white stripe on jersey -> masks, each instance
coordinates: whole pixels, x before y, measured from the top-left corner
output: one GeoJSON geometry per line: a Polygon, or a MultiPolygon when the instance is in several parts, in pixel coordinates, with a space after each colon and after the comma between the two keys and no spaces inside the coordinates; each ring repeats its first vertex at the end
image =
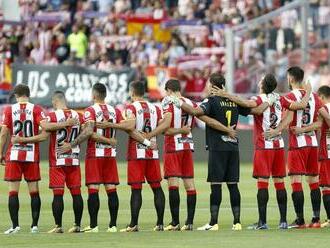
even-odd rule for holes
{"type": "MultiPolygon", "coordinates": [[[[143,131],[144,126],[145,122],[144,116],[144,112],[142,107],[141,102],[134,102],[133,105],[135,107],[136,111],[136,130],[139,131],[143,131]]],[[[151,130],[153,130],[157,127],[158,121],[157,111],[156,107],[152,104],[148,102],[144,102],[148,105],[150,116],[150,124],[151,130]]],[[[141,144],[137,142],[136,145],[136,149],[137,159],[141,159],[146,158],[146,150],[145,148],[141,148],[141,144]]],[[[159,157],[158,150],[152,150],[153,155],[153,159],[158,159],[159,157]]],[[[151,141],[156,142],[156,137],[152,137],[151,141]]]]}
{"type": "MultiPolygon", "coordinates": [[[[268,130],[270,126],[270,114],[271,112],[269,107],[263,112],[263,116],[262,127],[264,132],[268,130]]],[[[265,149],[272,149],[273,147],[273,141],[267,140],[265,139],[264,141],[265,145],[265,149]]],[[[260,95],[260,99],[261,98],[263,102],[267,101],[267,96],[264,94],[260,95]]]]}
{"type": "MultiPolygon", "coordinates": [[[[173,106],[173,111],[174,109],[173,118],[172,116],[173,120],[174,128],[181,128],[182,126],[182,109],[177,108],[174,104],[173,106]]],[[[178,134],[174,136],[175,148],[177,150],[183,150],[183,143],[180,143],[179,140],[180,139],[182,138],[182,134],[178,134]]]]}
{"type": "MultiPolygon", "coordinates": [[[[276,123],[276,127],[279,126],[279,125],[282,120],[282,113],[283,109],[280,101],[279,99],[281,98],[278,98],[278,103],[277,103],[280,108],[277,108],[275,105],[275,113],[278,118],[277,119],[276,123]]],[[[284,148],[284,140],[282,136],[281,137],[279,140],[279,144],[280,148],[284,148]]]]}
{"type": "MultiPolygon", "coordinates": [[[[95,142],[95,157],[103,157],[107,154],[105,154],[105,149],[111,149],[111,157],[115,157],[116,155],[116,148],[109,145],[102,144],[102,147],[104,148],[97,147],[99,143],[95,142]]],[[[96,122],[99,122],[104,121],[104,117],[103,112],[99,104],[95,104],[91,107],[94,109],[96,116],[96,122]],[[96,114],[100,112],[102,112],[101,116],[96,114]]],[[[113,113],[113,122],[115,123],[117,122],[116,117],[116,113],[115,109],[111,106],[107,104],[104,106],[106,106],[110,116],[111,116],[111,113],[113,113]]],[[[98,128],[96,130],[96,133],[102,136],[103,136],[105,130],[98,128]]]]}
{"type": "MultiPolygon", "coordinates": [[[[195,118],[191,115],[188,115],[188,118],[187,125],[191,127],[192,126],[193,118],[195,118]]],[[[194,106],[193,102],[189,99],[187,98],[183,98],[183,102],[184,101],[189,105],[193,107],[194,107],[194,106]]],[[[190,142],[192,143],[189,143],[190,149],[193,150],[194,150],[194,142],[190,142]]],[[[193,136],[192,138],[192,134],[191,132],[186,136],[192,140],[193,136]]]]}
{"type": "MultiPolygon", "coordinates": [[[[312,96],[314,95],[310,95],[313,97],[310,97],[309,102],[310,100],[310,106],[314,106],[310,108],[310,122],[307,124],[309,125],[313,123],[313,121],[315,113],[315,105],[316,107],[315,98],[312,96]]],[[[312,142],[312,146],[318,146],[318,143],[315,131],[313,131],[314,135],[311,136],[312,142]]]]}
{"type": "MultiPolygon", "coordinates": [[[[297,122],[296,125],[298,127],[302,127],[303,114],[303,110],[298,110],[296,111],[297,119],[296,117],[297,122]]],[[[300,136],[296,136],[298,147],[303,147],[307,145],[306,140],[304,135],[298,135],[300,136]]],[[[298,90],[293,90],[292,92],[294,95],[296,99],[296,101],[300,101],[302,97],[302,95],[300,91],[298,90]]]]}
{"type": "MultiPolygon", "coordinates": [[[[328,131],[329,133],[330,131],[328,127],[326,134],[326,146],[327,154],[327,158],[330,158],[330,132],[328,135],[328,131]]],[[[328,113],[330,113],[330,103],[326,103],[328,104],[325,104],[325,108],[326,108],[328,113]]]]}
{"type": "MultiPolygon", "coordinates": [[[[66,119],[65,114],[63,110],[57,110],[54,112],[56,117],[56,122],[59,123],[59,121],[63,119],[64,120],[66,119]]],[[[55,148],[56,164],[57,165],[65,165],[66,163],[66,159],[64,158],[59,158],[57,157],[58,155],[55,148]]],[[[81,153],[80,152],[80,146],[78,145],[71,149],[72,153],[77,154],[81,153]]],[[[71,111],[71,117],[74,118],[79,119],[79,115],[76,111],[72,110],[71,111]]],[[[72,161],[72,165],[77,166],[79,166],[79,159],[73,158],[72,161]]],[[[60,132],[57,131],[56,136],[56,149],[57,147],[57,140],[61,138],[61,136],[60,132]]]]}
{"type": "MultiPolygon", "coordinates": [[[[310,99],[309,97],[310,113],[309,111],[310,118],[309,123],[305,123],[305,125],[309,125],[313,123],[313,119],[315,112],[315,99],[313,95],[311,95],[310,99]]],[[[307,146],[306,135],[296,135],[296,136],[298,147],[303,147],[307,146]]],[[[304,110],[298,110],[296,111],[297,115],[296,121],[297,120],[296,126],[298,127],[302,127],[303,125],[303,118],[304,110]]],[[[312,135],[308,134],[311,138],[312,142],[312,146],[318,146],[317,138],[316,135],[315,131],[311,131],[312,135]]],[[[303,98],[302,94],[300,90],[293,90],[292,92],[294,95],[296,99],[296,101],[301,101],[302,97],[303,98]]]]}
{"type": "MultiPolygon", "coordinates": [[[[33,148],[28,151],[26,151],[26,156],[25,161],[28,162],[32,162],[34,161],[35,151],[35,144],[33,143],[29,143],[25,145],[29,145],[30,148],[33,148]]],[[[25,117],[26,115],[25,120],[30,120],[33,125],[34,118],[33,120],[33,114],[34,104],[28,103],[26,103],[26,111],[25,117]]],[[[13,123],[16,121],[20,120],[21,115],[14,115],[13,113],[21,109],[21,104],[19,103],[15,103],[17,104],[12,105],[12,121],[13,123]]],[[[19,153],[19,146],[16,146],[18,149],[13,149],[13,146],[10,152],[10,161],[13,161],[18,160],[19,153]]],[[[32,137],[34,134],[34,128],[32,124],[32,137]]]]}
{"type": "MultiPolygon", "coordinates": [[[[133,105],[135,107],[136,111],[136,130],[142,132],[143,130],[144,123],[144,119],[143,110],[141,105],[140,102],[134,102],[133,105]]],[[[144,149],[139,149],[139,143],[137,143],[136,146],[136,150],[137,158],[145,158],[145,154],[146,150],[144,149]]]]}
{"type": "MultiPolygon", "coordinates": [[[[97,115],[97,113],[102,112],[102,110],[99,104],[95,104],[91,107],[93,108],[95,112],[96,122],[99,122],[103,121],[103,115],[97,115]]],[[[100,149],[96,147],[97,143],[95,141],[95,156],[98,157],[103,157],[104,155],[104,149],[100,149]]],[[[97,127],[96,132],[97,134],[102,135],[103,135],[103,130],[98,128],[97,127]]]]}
{"type": "MultiPolygon", "coordinates": [[[[107,104],[106,106],[108,111],[110,114],[111,115],[110,118],[112,118],[113,123],[117,123],[117,116],[115,108],[112,106],[107,104]]],[[[111,157],[116,157],[117,153],[116,152],[116,147],[112,147],[111,150],[111,157]]],[[[112,129],[113,134],[114,138],[116,134],[116,130],[114,129],[112,129]]]]}
{"type": "MultiPolygon", "coordinates": [[[[57,110],[54,112],[56,117],[56,122],[58,123],[60,119],[65,119],[64,111],[62,110],[57,110]]],[[[60,159],[58,158],[58,154],[55,149],[56,165],[65,165],[65,160],[64,158],[60,159]]],[[[59,131],[57,131],[56,134],[56,149],[58,145],[57,140],[61,138],[61,135],[59,131]]]]}

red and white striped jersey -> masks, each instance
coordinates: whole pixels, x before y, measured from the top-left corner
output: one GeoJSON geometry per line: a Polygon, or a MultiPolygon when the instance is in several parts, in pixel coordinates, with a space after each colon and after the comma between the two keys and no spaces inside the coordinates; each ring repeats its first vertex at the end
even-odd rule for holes
{"type": "MultiPolygon", "coordinates": [[[[162,106],[163,114],[168,113],[172,113],[172,119],[171,123],[170,128],[181,128],[188,125],[192,128],[194,120],[194,117],[188,114],[181,109],[177,107],[173,104],[165,97],[162,102],[162,106]]],[[[165,152],[170,152],[186,150],[194,150],[194,144],[191,132],[187,135],[185,134],[167,135],[165,137],[165,152]]],[[[197,104],[186,98],[182,97],[180,99],[186,103],[193,107],[197,107],[197,104]]]]}
{"type": "Polygon", "coordinates": [[[82,122],[83,123],[82,115],[78,114],[75,110],[66,109],[64,110],[57,110],[48,114],[48,121],[52,123],[58,123],[65,122],[69,118],[74,118],[79,119],[80,125],[76,125],[68,127],[52,132],[50,136],[49,151],[49,166],[79,166],[80,164],[79,158],[80,150],[80,146],[73,147],[69,152],[63,154],[59,154],[56,152],[58,147],[62,142],[66,142],[70,143],[70,142],[74,141],[80,132],[82,122]]]}
{"type": "MultiPolygon", "coordinates": [[[[158,123],[162,117],[160,108],[146,101],[137,101],[127,106],[126,111],[126,117],[129,118],[135,116],[136,123],[135,128],[138,131],[147,133],[152,131],[157,127],[158,123]]],[[[158,150],[149,149],[144,145],[136,141],[130,137],[129,140],[128,147],[127,160],[146,159],[159,159],[159,155],[158,150]]],[[[156,137],[152,137],[151,141],[156,142],[156,137]]]]}
{"type": "MultiPolygon", "coordinates": [[[[318,111],[323,106],[318,96],[314,93],[312,93],[309,100],[307,107],[303,110],[294,111],[294,115],[293,120],[290,124],[290,128],[293,127],[301,127],[309,125],[316,121],[317,121],[318,111]]],[[[318,145],[317,137],[315,131],[310,132],[296,135],[289,129],[289,149],[291,149],[311,146],[316,148],[318,145]]],[[[283,102],[283,107],[288,109],[291,103],[297,101],[301,101],[301,100],[305,94],[304,90],[295,89],[285,96],[283,102]]]]}
{"type": "MultiPolygon", "coordinates": [[[[86,109],[84,115],[84,123],[91,121],[96,122],[108,121],[114,123],[118,123],[122,121],[122,117],[121,113],[118,109],[111,106],[107,104],[95,104],[86,109]]],[[[87,144],[87,149],[86,156],[91,158],[96,157],[116,157],[116,147],[111,145],[98,142],[96,142],[90,138],[87,144]]],[[[115,129],[110,128],[106,129],[102,129],[94,127],[94,132],[105,137],[110,138],[114,138],[116,134],[115,129]]]]}
{"type": "MultiPolygon", "coordinates": [[[[283,113],[283,104],[282,106],[283,97],[279,97],[277,101],[273,105],[269,107],[260,115],[254,115],[254,141],[255,149],[277,149],[284,148],[284,141],[282,136],[280,135],[270,139],[263,138],[263,133],[270,129],[274,129],[278,126],[282,119],[283,113]]],[[[252,98],[256,102],[258,106],[265,102],[267,98],[266,94],[262,94],[252,98]]]]}
{"type": "MultiPolygon", "coordinates": [[[[330,129],[326,122],[324,121],[323,121],[321,129],[320,147],[319,150],[319,160],[326,160],[330,159],[330,129]]],[[[325,110],[329,113],[330,113],[330,103],[328,103],[324,105],[325,110]]]]}
{"type": "MultiPolygon", "coordinates": [[[[9,129],[12,136],[31,137],[39,133],[39,125],[41,121],[47,119],[41,107],[28,102],[26,103],[17,103],[7,107],[4,111],[2,125],[4,125],[9,129]]],[[[39,143],[21,143],[17,144],[10,144],[7,150],[6,157],[6,161],[33,162],[39,162],[40,157],[39,150],[39,143]]]]}

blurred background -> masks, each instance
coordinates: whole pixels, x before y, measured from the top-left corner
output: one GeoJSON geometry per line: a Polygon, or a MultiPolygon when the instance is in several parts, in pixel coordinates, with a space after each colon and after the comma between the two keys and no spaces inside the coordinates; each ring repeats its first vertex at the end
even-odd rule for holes
{"type": "MultiPolygon", "coordinates": [[[[208,76],[213,72],[220,71],[226,75],[228,90],[248,97],[258,92],[257,83],[265,72],[275,73],[279,83],[278,91],[282,93],[287,92],[286,71],[289,66],[298,65],[303,67],[315,91],[321,85],[330,84],[330,0],[158,0],[1,0],[0,7],[0,109],[12,100],[10,91],[16,83],[24,83],[30,85],[32,101],[48,108],[52,107],[50,99],[52,90],[59,89],[64,91],[71,108],[82,109],[91,103],[90,89],[93,83],[102,82],[107,86],[108,92],[107,102],[122,107],[128,99],[128,85],[133,80],[143,80],[148,90],[146,97],[153,102],[159,102],[164,95],[163,85],[171,77],[178,78],[181,82],[183,95],[197,101],[202,100],[205,95],[204,91],[208,76]]],[[[251,128],[251,119],[242,119],[241,128],[251,128]]]]}

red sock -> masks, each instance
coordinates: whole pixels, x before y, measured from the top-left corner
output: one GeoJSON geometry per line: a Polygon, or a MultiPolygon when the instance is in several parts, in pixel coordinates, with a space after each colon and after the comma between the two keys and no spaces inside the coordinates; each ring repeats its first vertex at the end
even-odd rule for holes
{"type": "Polygon", "coordinates": [[[70,192],[72,196],[77,195],[81,195],[81,189],[79,188],[74,188],[70,189],[70,192]]]}
{"type": "Polygon", "coordinates": [[[278,190],[284,190],[285,188],[285,183],[283,182],[279,182],[281,183],[274,183],[275,189],[278,190]]]}
{"type": "Polygon", "coordinates": [[[53,189],[53,194],[57,196],[63,196],[64,194],[64,189],[53,189]]]}
{"type": "Polygon", "coordinates": [[[330,195],[330,190],[322,190],[322,194],[325,195],[330,195]]]}
{"type": "Polygon", "coordinates": [[[291,184],[293,192],[299,192],[303,191],[302,184],[303,183],[298,182],[300,183],[296,182],[298,183],[293,183],[291,184]]]}
{"type": "Polygon", "coordinates": [[[9,194],[9,196],[14,196],[18,195],[18,192],[16,191],[10,191],[9,194]]]}
{"type": "Polygon", "coordinates": [[[319,183],[317,182],[318,183],[313,183],[309,184],[310,190],[315,190],[319,188],[319,183]]]}
{"type": "Polygon", "coordinates": [[[135,184],[131,184],[131,189],[142,189],[142,184],[141,183],[137,183],[135,184]]]}
{"type": "Polygon", "coordinates": [[[257,184],[258,189],[268,189],[269,183],[268,182],[258,181],[257,184]]]}
{"type": "Polygon", "coordinates": [[[113,189],[108,189],[106,190],[107,194],[109,194],[113,193],[117,191],[116,188],[111,188],[113,189]]]}
{"type": "Polygon", "coordinates": [[[99,190],[98,189],[90,188],[88,190],[88,194],[91,194],[98,193],[99,190]]]}
{"type": "Polygon", "coordinates": [[[161,186],[160,182],[154,182],[149,184],[152,189],[161,187],[161,186]]]}
{"type": "Polygon", "coordinates": [[[196,195],[197,194],[196,190],[188,190],[186,191],[187,195],[196,195]]]}

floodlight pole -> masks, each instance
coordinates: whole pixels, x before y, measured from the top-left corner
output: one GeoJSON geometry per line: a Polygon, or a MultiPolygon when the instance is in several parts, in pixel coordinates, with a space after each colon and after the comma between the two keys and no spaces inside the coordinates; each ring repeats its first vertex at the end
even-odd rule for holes
{"type": "Polygon", "coordinates": [[[308,40],[308,14],[309,4],[307,0],[302,0],[303,2],[303,3],[300,8],[301,17],[302,23],[301,22],[302,27],[301,40],[302,60],[303,65],[304,64],[307,63],[308,59],[309,51],[308,52],[309,47],[308,40]]]}
{"type": "Polygon", "coordinates": [[[226,80],[226,87],[229,93],[233,93],[234,91],[234,77],[235,67],[235,63],[234,46],[235,46],[234,42],[234,38],[233,31],[230,27],[226,27],[225,30],[225,35],[226,49],[225,58],[226,72],[225,76],[226,80]]]}
{"type": "MultiPolygon", "coordinates": [[[[330,68],[330,32],[328,32],[326,39],[328,42],[328,68],[330,68]]],[[[330,30],[330,22],[328,25],[328,30],[330,30]]]]}

